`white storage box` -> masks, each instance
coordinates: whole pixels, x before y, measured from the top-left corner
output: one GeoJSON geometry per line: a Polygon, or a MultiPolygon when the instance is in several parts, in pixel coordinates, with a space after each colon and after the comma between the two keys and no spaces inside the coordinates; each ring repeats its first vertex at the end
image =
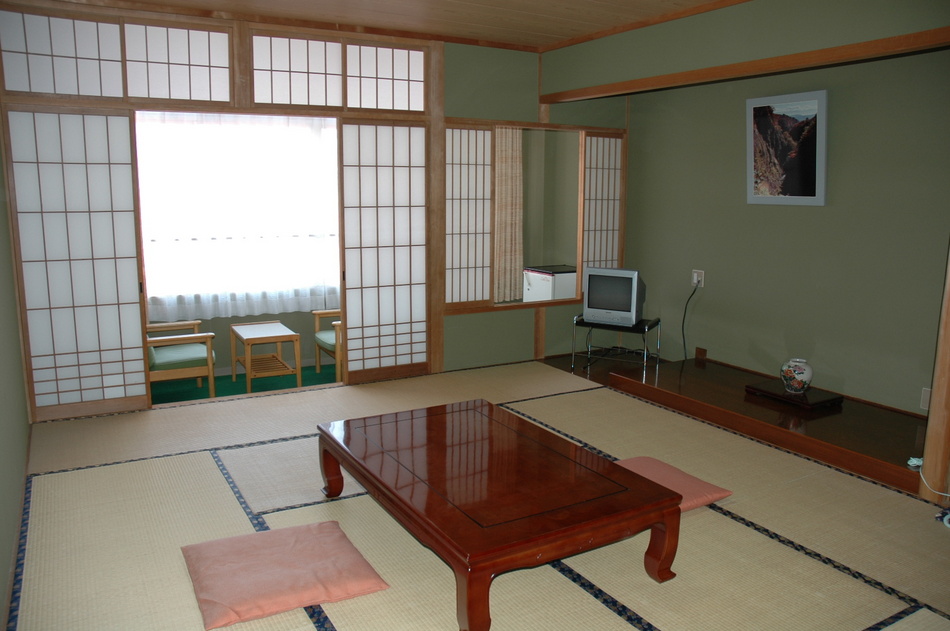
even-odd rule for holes
{"type": "Polygon", "coordinates": [[[524,267],[523,302],[543,301],[576,298],[576,267],[560,265],[524,267]]]}

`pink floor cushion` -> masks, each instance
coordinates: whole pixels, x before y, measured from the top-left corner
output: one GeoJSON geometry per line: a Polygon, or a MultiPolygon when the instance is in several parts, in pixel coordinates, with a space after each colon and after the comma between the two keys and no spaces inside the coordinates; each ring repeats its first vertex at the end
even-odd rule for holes
{"type": "Polygon", "coordinates": [[[682,495],[681,512],[685,512],[715,502],[731,495],[732,491],[714,485],[693,476],[671,465],[653,458],[643,456],[618,461],[616,463],[682,495]]]}
{"type": "Polygon", "coordinates": [[[209,630],[245,621],[253,620],[301,607],[344,600],[384,589],[388,586],[350,541],[335,520],[227,538],[182,547],[205,627],[209,630]]]}

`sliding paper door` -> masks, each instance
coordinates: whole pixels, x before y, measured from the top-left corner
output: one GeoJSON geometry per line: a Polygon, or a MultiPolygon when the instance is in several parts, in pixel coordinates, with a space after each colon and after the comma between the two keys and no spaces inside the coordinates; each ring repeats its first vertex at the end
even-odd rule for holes
{"type": "Polygon", "coordinates": [[[620,137],[601,136],[587,133],[585,144],[585,155],[583,262],[585,266],[600,267],[617,267],[623,264],[622,236],[624,232],[624,215],[623,210],[625,165],[623,160],[624,140],[620,137]]]}
{"type": "Polygon", "coordinates": [[[9,112],[10,150],[13,167],[14,235],[18,257],[32,415],[34,421],[147,408],[136,222],[134,206],[130,129],[128,116],[9,112]]]}
{"type": "Polygon", "coordinates": [[[426,257],[426,134],[422,126],[371,124],[344,124],[342,128],[343,193],[344,293],[347,383],[356,383],[392,377],[425,374],[428,370],[427,345],[426,257]]]}

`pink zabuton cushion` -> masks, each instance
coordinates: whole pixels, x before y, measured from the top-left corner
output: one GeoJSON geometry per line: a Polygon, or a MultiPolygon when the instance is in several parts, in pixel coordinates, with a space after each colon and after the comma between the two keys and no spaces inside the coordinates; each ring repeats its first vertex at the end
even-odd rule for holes
{"type": "Polygon", "coordinates": [[[260,618],[305,606],[338,601],[382,590],[388,586],[353,545],[335,521],[331,521],[249,534],[182,547],[206,630],[260,618]]]}
{"type": "Polygon", "coordinates": [[[632,471],[682,495],[681,512],[685,512],[717,501],[731,495],[731,491],[706,482],[662,461],[649,457],[643,456],[617,461],[616,463],[632,471]]]}

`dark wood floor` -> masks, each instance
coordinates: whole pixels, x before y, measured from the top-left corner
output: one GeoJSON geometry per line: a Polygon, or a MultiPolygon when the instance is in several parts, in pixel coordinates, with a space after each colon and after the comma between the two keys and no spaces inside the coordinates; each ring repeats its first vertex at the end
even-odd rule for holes
{"type": "MultiPolygon", "coordinates": [[[[918,492],[918,472],[907,466],[908,458],[922,456],[926,425],[926,417],[885,408],[847,398],[838,406],[808,410],[791,404],[746,392],[746,385],[763,383],[771,377],[708,360],[693,360],[660,363],[658,367],[651,361],[645,370],[641,364],[604,359],[595,361],[588,370],[583,370],[584,358],[580,360],[574,374],[644,398],[789,450],[913,493],[918,492]]],[[[545,363],[567,371],[571,371],[571,356],[546,358],[545,363]]]]}

